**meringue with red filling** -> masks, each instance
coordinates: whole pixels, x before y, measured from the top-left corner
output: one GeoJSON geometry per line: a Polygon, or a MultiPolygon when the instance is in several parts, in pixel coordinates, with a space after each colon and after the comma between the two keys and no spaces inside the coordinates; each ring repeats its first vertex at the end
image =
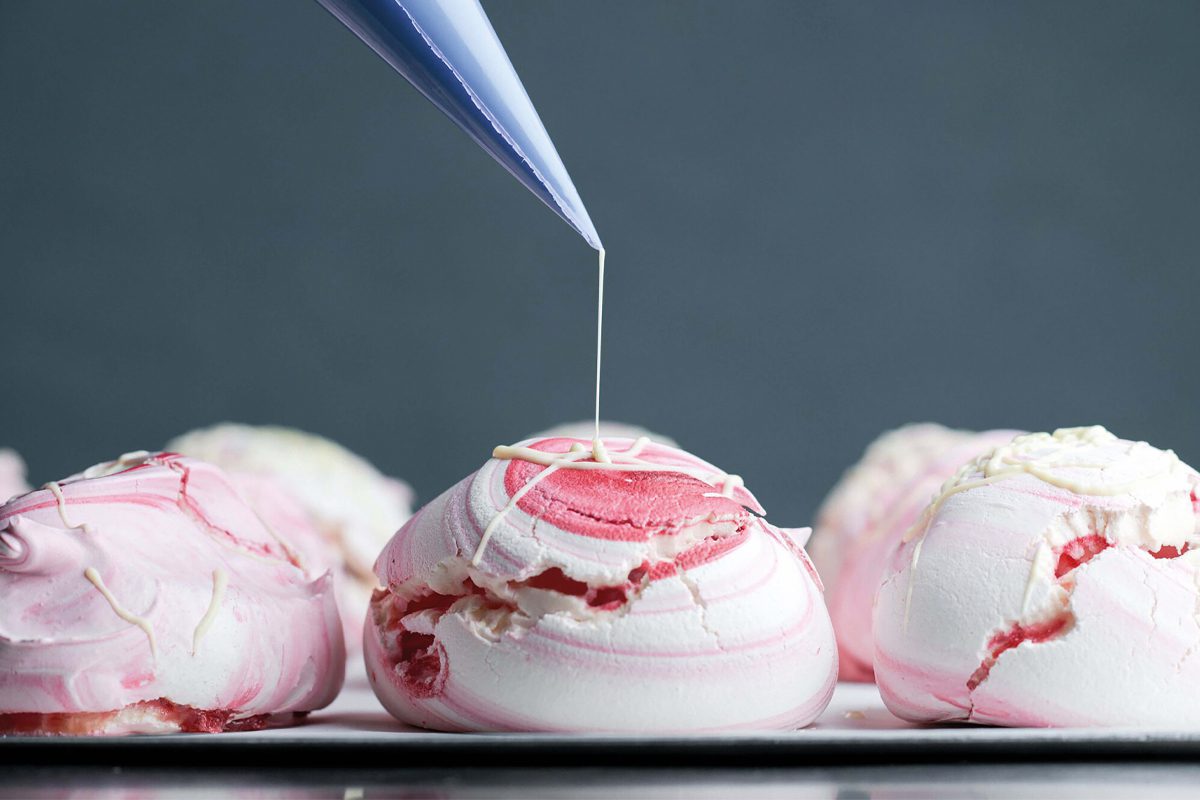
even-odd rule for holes
{"type": "Polygon", "coordinates": [[[1195,688],[1200,677],[1200,475],[1170,451],[1118,438],[1099,426],[1022,435],[967,464],[948,482],[893,556],[878,595],[874,623],[876,680],[886,705],[901,718],[918,722],[961,721],[1014,726],[1195,726],[1200,704],[1195,688]]]}
{"type": "Polygon", "coordinates": [[[836,646],[816,575],[801,546],[808,532],[779,529],[766,522],[760,504],[738,479],[686,452],[647,440],[543,438],[499,448],[484,466],[421,509],[393,538],[375,564],[383,588],[374,595],[364,634],[364,653],[371,684],[386,709],[405,723],[445,731],[586,731],[677,732],[796,728],[812,722],[827,705],[836,680],[836,646]]]}
{"type": "Polygon", "coordinates": [[[991,431],[980,433],[951,429],[930,422],[907,425],[882,435],[868,447],[860,461],[847,471],[819,509],[809,550],[826,589],[825,596],[839,646],[839,680],[871,682],[874,650],[871,623],[873,601],[889,557],[944,481],[953,476],[958,468],[981,453],[1011,440],[1017,431],[991,431]]]}
{"type": "Polygon", "coordinates": [[[311,576],[301,566],[293,548],[278,532],[268,531],[219,468],[177,455],[139,452],[34,491],[0,507],[0,732],[38,735],[209,732],[282,724],[331,702],[343,684],[345,649],[329,574],[311,576]]]}

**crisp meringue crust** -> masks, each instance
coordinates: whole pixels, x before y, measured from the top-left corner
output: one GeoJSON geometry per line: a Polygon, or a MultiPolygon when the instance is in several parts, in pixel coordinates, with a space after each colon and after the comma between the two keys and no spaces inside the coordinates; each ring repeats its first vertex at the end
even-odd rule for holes
{"type": "Polygon", "coordinates": [[[889,565],[877,600],[875,671],[882,696],[892,712],[912,721],[961,720],[1002,725],[1152,725],[1193,727],[1200,707],[1193,690],[1200,673],[1200,524],[1199,475],[1170,452],[1120,439],[1099,427],[1024,435],[979,457],[950,479],[889,565]]]}
{"type": "MultiPolygon", "coordinates": [[[[826,706],[836,678],[836,651],[815,575],[801,547],[804,533],[776,529],[757,515],[762,509],[746,488],[720,479],[725,473],[685,452],[643,440],[605,439],[602,444],[616,461],[636,447],[640,462],[667,469],[569,468],[498,457],[420,510],[381,553],[376,570],[387,588],[377,593],[366,626],[364,647],[372,686],[387,709],[404,722],[442,730],[685,731],[798,727],[810,723],[826,706]]],[[[523,442],[524,448],[564,455],[591,444],[582,440],[555,438],[523,442]]]]}
{"type": "Polygon", "coordinates": [[[341,550],[341,557],[353,574],[370,577],[372,564],[381,547],[411,514],[412,490],[402,482],[382,474],[364,459],[324,437],[286,428],[225,423],[181,435],[168,444],[168,449],[216,464],[230,473],[270,477],[280,483],[310,514],[318,528],[341,550]]]}
{"type": "Polygon", "coordinates": [[[167,448],[216,464],[229,474],[245,498],[270,527],[288,531],[309,570],[332,570],[348,641],[356,650],[370,593],[377,586],[371,566],[382,547],[411,514],[412,490],[401,481],[385,476],[364,459],[324,437],[287,428],[224,423],[185,434],[169,442],[167,448]]]}
{"type": "Polygon", "coordinates": [[[1017,431],[991,431],[980,433],[950,429],[929,422],[905,426],[882,435],[868,447],[861,460],[845,473],[818,512],[810,553],[826,587],[826,600],[837,636],[840,656],[839,679],[854,681],[872,681],[874,646],[871,627],[872,605],[890,554],[918,519],[930,500],[962,464],[1018,435],[1017,431]]]}
{"type": "Polygon", "coordinates": [[[340,690],[344,672],[344,645],[328,575],[307,576],[288,542],[264,526],[218,468],[176,455],[142,453],[14,499],[0,508],[0,675],[0,726],[10,722],[24,731],[39,714],[51,728],[79,733],[136,732],[141,719],[147,730],[207,729],[236,727],[255,717],[321,708],[340,690]]]}

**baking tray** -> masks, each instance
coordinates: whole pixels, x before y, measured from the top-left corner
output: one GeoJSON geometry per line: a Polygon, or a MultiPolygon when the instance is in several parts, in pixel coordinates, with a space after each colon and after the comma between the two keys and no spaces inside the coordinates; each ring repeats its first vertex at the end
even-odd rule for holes
{"type": "Polygon", "coordinates": [[[962,725],[916,726],[899,721],[886,710],[873,685],[840,683],[828,709],[813,727],[790,732],[745,732],[711,735],[634,736],[615,734],[451,734],[430,732],[404,726],[385,714],[362,679],[353,680],[334,704],[295,727],[236,733],[110,738],[76,738],[0,737],[0,764],[215,766],[252,762],[261,766],[297,767],[410,766],[457,766],[578,765],[585,764],[727,766],[778,764],[796,765],[1015,760],[1200,759],[1200,731],[1094,728],[1062,729],[998,728],[962,725]]]}

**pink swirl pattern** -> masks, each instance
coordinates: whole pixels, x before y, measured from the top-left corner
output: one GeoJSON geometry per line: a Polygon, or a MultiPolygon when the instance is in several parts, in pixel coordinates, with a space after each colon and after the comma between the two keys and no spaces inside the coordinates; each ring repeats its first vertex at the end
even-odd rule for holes
{"type": "MultiPolygon", "coordinates": [[[[763,521],[758,501],[740,485],[726,491],[692,475],[668,471],[557,469],[528,461],[494,459],[420,510],[395,536],[377,560],[376,571],[385,588],[376,593],[365,629],[365,658],[372,686],[387,710],[406,723],[445,731],[619,731],[666,732],[796,728],[811,723],[827,705],[836,680],[836,648],[816,576],[801,546],[803,532],[780,530],[763,521]],[[510,499],[536,479],[536,484],[513,506],[510,499]],[[489,523],[493,527],[485,549],[479,547],[489,523]]],[[[646,444],[639,457],[645,462],[720,474],[716,468],[686,452],[660,444],[646,444]]],[[[564,453],[582,440],[549,437],[523,443],[541,452],[564,453]]],[[[604,439],[612,454],[631,448],[632,439],[604,439]]]]}
{"type": "Polygon", "coordinates": [[[963,464],[995,446],[1010,441],[1018,432],[1002,430],[979,433],[949,429],[933,423],[910,424],[885,434],[870,445],[860,461],[847,472],[819,509],[810,553],[826,587],[826,600],[838,640],[841,680],[872,682],[874,649],[871,618],[874,599],[889,557],[942,484],[963,464]]]}
{"type": "Polygon", "coordinates": [[[1200,705],[1195,689],[1200,676],[1200,476],[1171,452],[1116,438],[1100,427],[1022,436],[966,465],[946,486],[916,530],[890,557],[878,595],[874,620],[876,680],[885,703],[895,715],[914,722],[960,721],[1009,726],[1118,726],[1195,727],[1200,705]]]}
{"type": "Polygon", "coordinates": [[[310,575],[300,568],[292,546],[262,523],[218,468],[176,455],[142,453],[102,466],[12,500],[0,508],[0,675],[0,731],[31,734],[103,734],[226,730],[280,723],[330,703],[343,682],[345,649],[329,575],[310,575]]]}
{"type": "Polygon", "coordinates": [[[356,654],[371,593],[377,586],[371,567],[381,548],[411,514],[413,491],[403,481],[381,474],[371,463],[336,443],[318,435],[283,427],[224,423],[186,433],[168,442],[166,449],[214,464],[226,472],[253,509],[271,528],[288,531],[289,539],[302,554],[306,567],[331,570],[349,648],[356,654]]]}

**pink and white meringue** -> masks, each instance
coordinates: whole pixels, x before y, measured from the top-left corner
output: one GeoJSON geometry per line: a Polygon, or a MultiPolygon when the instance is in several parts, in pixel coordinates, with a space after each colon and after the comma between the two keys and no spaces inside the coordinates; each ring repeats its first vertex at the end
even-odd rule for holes
{"type": "Polygon", "coordinates": [[[1200,703],[1195,688],[1200,677],[1200,475],[1169,451],[1119,439],[1101,427],[1022,435],[967,464],[945,486],[894,556],[879,591],[874,622],[876,679],[885,703],[898,717],[917,722],[961,721],[1018,726],[1196,726],[1200,703]]]}
{"type": "Polygon", "coordinates": [[[288,428],[225,423],[187,433],[169,442],[166,448],[207,461],[226,469],[252,506],[270,527],[287,530],[310,566],[333,569],[348,643],[357,650],[371,592],[377,585],[371,568],[377,554],[400,526],[411,516],[413,493],[406,483],[382,474],[366,460],[326,438],[288,428]]]}
{"type": "Polygon", "coordinates": [[[964,463],[1017,435],[1017,431],[992,431],[981,433],[949,429],[931,422],[907,425],[882,435],[868,447],[860,461],[847,471],[819,509],[812,542],[808,549],[826,588],[825,596],[839,645],[839,679],[853,681],[873,681],[872,664],[874,649],[871,627],[872,604],[889,557],[939,488],[964,463]]]}
{"type": "Polygon", "coordinates": [[[244,729],[282,722],[330,703],[341,688],[345,667],[345,649],[329,574],[313,578],[300,569],[290,544],[265,527],[218,468],[177,455],[140,452],[100,466],[0,505],[0,688],[0,732],[34,734],[105,734],[244,729]]]}
{"type": "Polygon", "coordinates": [[[422,508],[383,550],[375,569],[387,588],[375,593],[365,632],[364,654],[371,683],[383,705],[402,722],[445,731],[700,731],[796,728],[810,723],[828,704],[836,679],[836,647],[816,576],[801,546],[808,532],[777,529],[761,518],[762,508],[739,480],[686,452],[646,440],[604,439],[598,449],[585,440],[549,437],[499,449],[483,467],[422,508]]]}
{"type": "Polygon", "coordinates": [[[6,448],[0,448],[0,502],[12,497],[27,493],[31,490],[26,479],[26,470],[24,462],[14,450],[6,448]]]}

